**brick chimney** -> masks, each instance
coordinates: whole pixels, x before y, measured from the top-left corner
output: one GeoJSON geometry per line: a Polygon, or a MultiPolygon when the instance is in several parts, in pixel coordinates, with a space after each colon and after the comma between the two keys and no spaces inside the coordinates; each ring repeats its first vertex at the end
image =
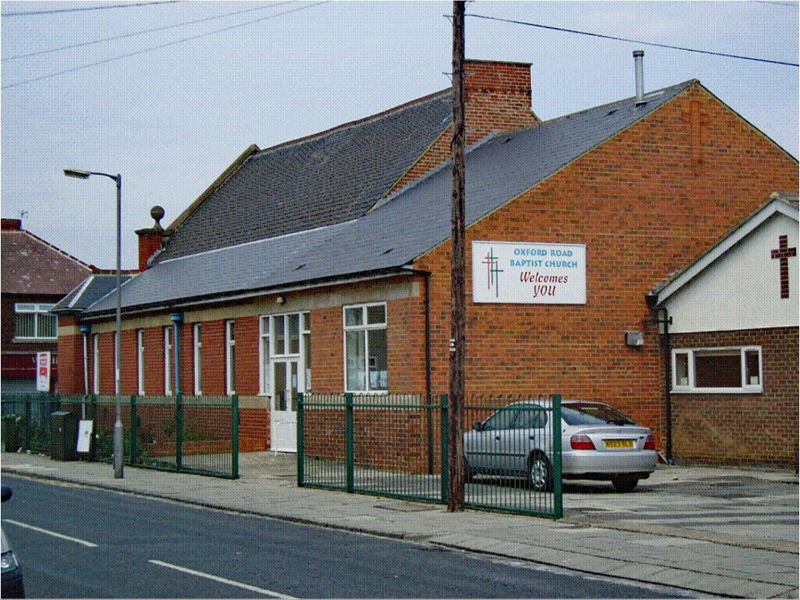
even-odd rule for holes
{"type": "Polygon", "coordinates": [[[21,219],[16,219],[2,218],[2,231],[20,231],[22,227],[21,219]]]}
{"type": "Polygon", "coordinates": [[[159,224],[165,213],[163,208],[159,206],[154,206],[150,212],[151,217],[155,220],[154,226],[148,229],[142,229],[135,232],[138,236],[139,260],[138,270],[141,272],[148,268],[148,260],[161,250],[164,233],[164,228],[159,224]]]}
{"type": "Polygon", "coordinates": [[[494,61],[465,60],[466,145],[475,143],[493,131],[518,129],[534,125],[540,122],[531,109],[531,84],[530,63],[519,63],[494,61]]]}

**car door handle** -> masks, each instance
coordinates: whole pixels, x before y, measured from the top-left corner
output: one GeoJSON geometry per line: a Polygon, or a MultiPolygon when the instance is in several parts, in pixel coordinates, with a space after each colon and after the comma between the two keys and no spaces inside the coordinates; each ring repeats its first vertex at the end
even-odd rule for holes
{"type": "Polygon", "coordinates": [[[501,436],[497,435],[496,437],[495,435],[495,440],[499,441],[501,438],[501,436]]]}

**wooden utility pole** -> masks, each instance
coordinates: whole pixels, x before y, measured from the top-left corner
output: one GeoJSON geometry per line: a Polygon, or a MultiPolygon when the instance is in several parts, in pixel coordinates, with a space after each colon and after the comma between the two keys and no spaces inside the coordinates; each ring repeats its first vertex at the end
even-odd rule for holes
{"type": "Polygon", "coordinates": [[[464,510],[464,488],[465,484],[463,434],[465,377],[465,281],[466,260],[465,245],[465,173],[464,162],[465,128],[464,67],[465,52],[464,37],[465,1],[454,0],[453,6],[453,135],[451,147],[452,167],[452,217],[451,221],[452,239],[451,264],[451,330],[449,404],[449,487],[448,512],[464,510]]]}

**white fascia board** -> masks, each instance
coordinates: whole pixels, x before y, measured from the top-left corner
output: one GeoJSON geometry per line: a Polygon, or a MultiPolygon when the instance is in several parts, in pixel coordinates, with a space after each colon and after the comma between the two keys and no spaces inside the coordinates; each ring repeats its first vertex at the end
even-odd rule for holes
{"type": "Polygon", "coordinates": [[[765,207],[722,241],[683,272],[658,293],[657,305],[661,305],[671,296],[686,285],[698,275],[726,253],[730,249],[740,242],[776,213],[780,213],[796,221],[800,220],[798,210],[779,200],[775,200],[765,207]]]}

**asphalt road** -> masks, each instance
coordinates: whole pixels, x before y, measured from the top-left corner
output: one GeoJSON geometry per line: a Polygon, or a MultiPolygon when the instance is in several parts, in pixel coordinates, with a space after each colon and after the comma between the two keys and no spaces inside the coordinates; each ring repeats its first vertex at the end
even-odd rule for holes
{"type": "Polygon", "coordinates": [[[131,495],[65,484],[47,483],[6,475],[2,482],[14,489],[14,497],[3,506],[3,526],[12,541],[23,568],[28,597],[79,597],[84,598],[179,597],[383,597],[434,598],[457,597],[603,598],[622,597],[688,597],[683,592],[657,587],[636,586],[606,578],[583,576],[561,570],[528,565],[405,542],[184,505],[131,495]]]}

